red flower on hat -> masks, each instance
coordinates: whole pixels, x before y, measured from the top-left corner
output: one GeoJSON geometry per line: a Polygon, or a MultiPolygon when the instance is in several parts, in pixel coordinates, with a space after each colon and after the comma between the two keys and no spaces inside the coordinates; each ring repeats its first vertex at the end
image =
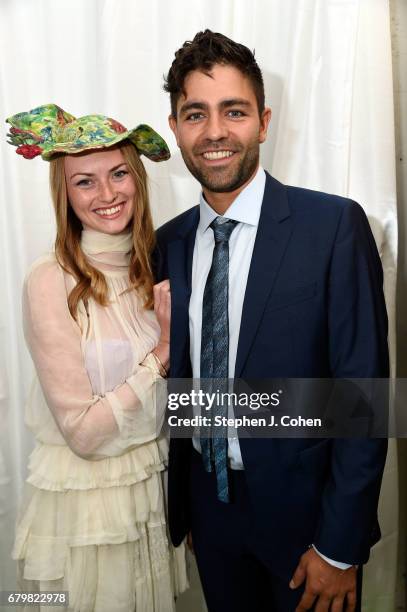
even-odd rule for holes
{"type": "Polygon", "coordinates": [[[109,118],[109,123],[111,127],[114,131],[118,133],[122,133],[127,131],[125,127],[120,123],[117,121],[113,119],[109,118]]]}
{"type": "Polygon", "coordinates": [[[16,148],[16,150],[17,154],[21,155],[25,158],[28,159],[32,159],[42,153],[43,149],[37,145],[22,145],[16,148]]]}

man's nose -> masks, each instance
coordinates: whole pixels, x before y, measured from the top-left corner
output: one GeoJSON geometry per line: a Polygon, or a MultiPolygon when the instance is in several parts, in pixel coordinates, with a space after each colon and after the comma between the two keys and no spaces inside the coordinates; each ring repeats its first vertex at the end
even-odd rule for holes
{"type": "Polygon", "coordinates": [[[209,117],[207,122],[205,135],[208,140],[219,140],[228,136],[228,128],[226,123],[225,118],[218,114],[214,114],[209,117]]]}

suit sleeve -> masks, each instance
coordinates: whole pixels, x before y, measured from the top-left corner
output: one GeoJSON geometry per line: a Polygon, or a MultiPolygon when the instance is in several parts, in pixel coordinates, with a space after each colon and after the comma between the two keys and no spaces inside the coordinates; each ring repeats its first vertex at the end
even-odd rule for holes
{"type": "MultiPolygon", "coordinates": [[[[343,211],[336,237],[331,264],[329,290],[329,343],[331,372],[334,378],[364,378],[368,379],[387,378],[389,373],[387,338],[387,318],[383,290],[383,274],[380,260],[366,215],[358,204],[349,201],[343,211]]],[[[349,439],[333,439],[331,474],[324,492],[321,515],[314,543],[317,549],[327,557],[351,564],[366,563],[371,545],[378,539],[377,508],[387,449],[387,439],[349,439]]]]}
{"type": "Polygon", "coordinates": [[[156,245],[152,254],[152,265],[153,275],[156,282],[160,282],[163,280],[168,278],[168,268],[166,259],[165,254],[165,248],[161,239],[161,234],[160,230],[156,230],[156,245]]]}

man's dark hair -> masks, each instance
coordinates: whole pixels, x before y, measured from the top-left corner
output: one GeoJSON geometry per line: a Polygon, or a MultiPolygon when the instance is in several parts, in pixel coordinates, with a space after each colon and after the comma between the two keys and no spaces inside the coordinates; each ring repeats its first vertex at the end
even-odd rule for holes
{"type": "Polygon", "coordinates": [[[203,32],[197,33],[192,41],[186,41],[183,45],[175,54],[175,58],[165,79],[164,90],[170,94],[171,112],[175,119],[177,114],[177,103],[181,94],[185,94],[184,87],[185,79],[190,72],[196,70],[209,74],[215,64],[234,66],[244,74],[251,82],[257,101],[259,116],[263,112],[265,104],[264,84],[261,71],[252,52],[245,46],[232,40],[220,33],[215,33],[207,29],[203,32]]]}

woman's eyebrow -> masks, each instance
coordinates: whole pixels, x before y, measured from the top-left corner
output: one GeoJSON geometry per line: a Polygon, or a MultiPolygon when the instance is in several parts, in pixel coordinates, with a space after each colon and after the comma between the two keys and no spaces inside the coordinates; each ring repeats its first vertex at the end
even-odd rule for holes
{"type": "MultiPolygon", "coordinates": [[[[71,179],[76,176],[79,175],[86,176],[90,176],[88,177],[94,176],[94,173],[81,172],[77,172],[70,176],[71,179]]],[[[127,164],[125,163],[127,162],[123,162],[113,167],[108,171],[111,172],[112,172],[116,170],[122,166],[127,164]]]]}

